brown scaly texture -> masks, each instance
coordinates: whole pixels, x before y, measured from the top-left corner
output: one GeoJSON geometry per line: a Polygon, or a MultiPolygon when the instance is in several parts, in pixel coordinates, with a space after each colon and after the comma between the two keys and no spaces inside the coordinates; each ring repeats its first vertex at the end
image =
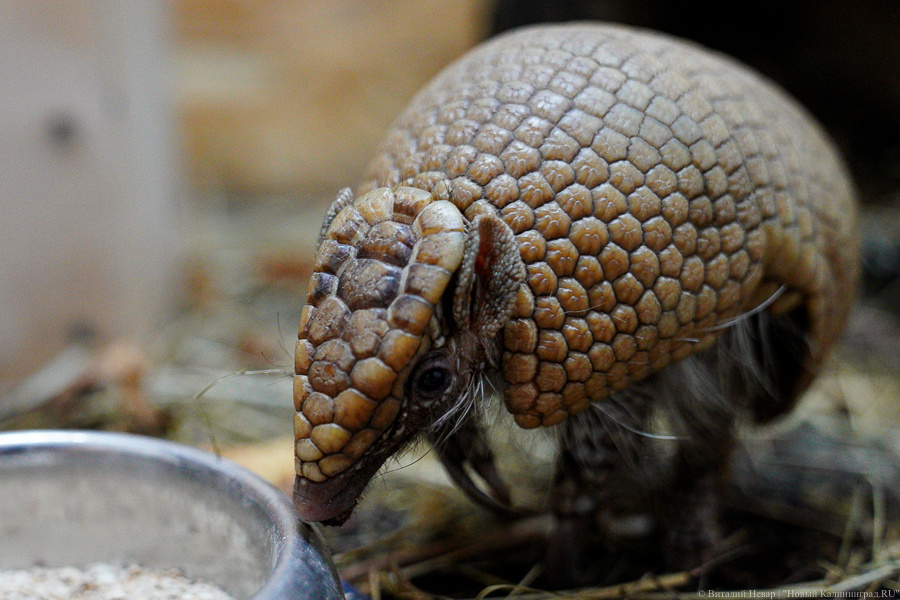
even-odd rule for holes
{"type": "Polygon", "coordinates": [[[853,189],[829,141],[801,107],[768,82],[729,59],[662,35],[614,26],[585,24],[520,30],[485,43],[440,74],[416,98],[393,126],[358,191],[402,184],[432,190],[447,184],[451,202],[468,218],[485,209],[496,211],[515,234],[528,274],[511,319],[503,331],[502,374],[507,383],[506,405],[523,428],[554,424],[663,367],[710,346],[728,320],[775,298],[768,310],[775,315],[806,307],[812,371],[836,338],[852,302],[857,262],[853,189]]]}
{"type": "Polygon", "coordinates": [[[446,200],[438,200],[430,193],[414,188],[377,189],[354,200],[348,193],[341,193],[325,220],[307,300],[301,316],[299,340],[296,347],[294,389],[297,475],[314,482],[321,482],[351,466],[394,421],[401,411],[403,376],[412,362],[441,338],[426,333],[442,294],[463,258],[465,222],[458,210],[446,200]]]}

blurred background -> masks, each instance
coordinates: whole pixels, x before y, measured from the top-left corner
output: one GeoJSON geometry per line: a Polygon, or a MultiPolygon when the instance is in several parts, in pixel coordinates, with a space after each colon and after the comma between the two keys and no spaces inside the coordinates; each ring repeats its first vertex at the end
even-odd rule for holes
{"type": "MultiPolygon", "coordinates": [[[[290,372],[296,328],[322,213],[341,187],[353,184],[388,124],[422,83],[486,34],[486,4],[472,0],[452,3],[420,2],[191,0],[126,2],[117,0],[32,0],[0,3],[0,387],[0,427],[100,425],[120,412],[137,411],[147,423],[133,423],[127,413],[120,426],[162,433],[181,424],[171,414],[183,405],[197,413],[193,395],[222,376],[250,367],[290,372]],[[119,389],[125,381],[133,398],[114,398],[99,408],[83,400],[87,391],[119,389]]],[[[279,407],[278,431],[290,433],[290,379],[281,372],[260,375],[249,384],[229,380],[216,392],[252,403],[243,387],[260,388],[258,402],[279,407]]],[[[254,438],[260,433],[242,425],[237,437],[254,438]]]]}
{"type": "Polygon", "coordinates": [[[150,433],[205,446],[218,445],[287,489],[291,481],[291,381],[293,345],[322,214],[340,188],[354,185],[386,128],[418,88],[457,55],[498,31],[530,22],[593,19],[617,21],[668,31],[739,57],[787,87],[826,125],[848,159],[864,202],[865,293],[840,351],[806,414],[841,413],[857,433],[900,445],[896,425],[900,420],[900,324],[900,6],[891,0],[798,0],[728,9],[720,3],[653,0],[454,0],[5,0],[0,3],[0,430],[33,427],[92,427],[150,433]]]}

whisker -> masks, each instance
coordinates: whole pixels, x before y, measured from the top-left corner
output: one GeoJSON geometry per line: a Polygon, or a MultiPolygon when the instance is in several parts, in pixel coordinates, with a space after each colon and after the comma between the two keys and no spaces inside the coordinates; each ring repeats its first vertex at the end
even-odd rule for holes
{"type": "Polygon", "coordinates": [[[426,448],[424,453],[413,461],[407,464],[399,465],[396,467],[384,470],[380,472],[382,477],[389,474],[398,472],[402,470],[413,466],[427,457],[433,450],[433,445],[425,445],[426,448]]]}
{"type": "Polygon", "coordinates": [[[787,285],[781,285],[773,294],[762,303],[756,307],[729,320],[706,329],[703,331],[716,331],[730,327],[763,311],[780,298],[787,289],[787,285]]]}
{"type": "Polygon", "coordinates": [[[486,383],[488,387],[490,387],[492,394],[495,395],[499,394],[499,391],[490,377],[485,377],[485,383],[486,383]]]}
{"type": "Polygon", "coordinates": [[[467,382],[466,387],[461,393],[459,399],[442,415],[435,421],[434,427],[440,429],[453,418],[455,421],[452,428],[442,433],[447,436],[454,434],[471,413],[476,402],[477,392],[476,387],[481,377],[481,373],[475,375],[467,382]]]}
{"type": "Polygon", "coordinates": [[[615,423],[619,427],[627,431],[648,439],[670,441],[679,441],[688,439],[687,437],[674,435],[655,434],[632,427],[616,417],[612,411],[608,411],[600,405],[593,405],[598,410],[615,423]]]}
{"type": "Polygon", "coordinates": [[[279,368],[271,369],[245,370],[220,376],[193,395],[192,400],[200,415],[206,428],[210,444],[216,456],[221,457],[221,449],[213,431],[211,419],[200,401],[202,397],[220,383],[226,380],[241,376],[249,375],[278,374],[289,376],[291,375],[279,368]]]}
{"type": "MultiPolygon", "coordinates": [[[[278,339],[278,344],[281,349],[284,353],[286,358],[290,360],[293,356],[293,355],[284,344],[284,335],[282,329],[282,325],[280,317],[280,311],[276,311],[276,322],[277,330],[279,334],[278,339]]],[[[275,364],[273,361],[271,364],[275,364]]]]}

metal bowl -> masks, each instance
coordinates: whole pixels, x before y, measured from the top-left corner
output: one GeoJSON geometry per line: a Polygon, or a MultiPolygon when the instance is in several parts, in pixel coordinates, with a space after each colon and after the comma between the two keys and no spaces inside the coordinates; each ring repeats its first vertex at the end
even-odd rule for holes
{"type": "Polygon", "coordinates": [[[69,431],[27,431],[0,434],[0,569],[23,569],[37,565],[83,567],[96,562],[134,562],[146,567],[179,568],[188,578],[212,581],[239,600],[342,599],[344,595],[325,546],[313,530],[299,522],[288,497],[257,476],[227,460],[199,450],[174,443],[127,434],[69,431]]]}

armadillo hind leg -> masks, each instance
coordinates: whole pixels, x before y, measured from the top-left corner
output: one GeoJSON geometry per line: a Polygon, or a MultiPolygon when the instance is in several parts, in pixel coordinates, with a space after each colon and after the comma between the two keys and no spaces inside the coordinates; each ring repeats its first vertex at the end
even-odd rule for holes
{"type": "Polygon", "coordinates": [[[562,427],[559,458],[551,506],[557,526],[549,541],[545,565],[550,578],[578,585],[594,580],[618,561],[618,552],[628,539],[655,535],[660,541],[667,569],[679,570],[694,569],[711,558],[721,537],[720,513],[727,477],[727,465],[734,436],[734,414],[745,414],[748,420],[768,420],[787,408],[790,397],[808,374],[802,368],[808,352],[802,325],[792,316],[774,317],[759,313],[737,321],[724,332],[719,345],[672,365],[629,389],[612,394],[609,399],[568,420],[562,427]]]}

